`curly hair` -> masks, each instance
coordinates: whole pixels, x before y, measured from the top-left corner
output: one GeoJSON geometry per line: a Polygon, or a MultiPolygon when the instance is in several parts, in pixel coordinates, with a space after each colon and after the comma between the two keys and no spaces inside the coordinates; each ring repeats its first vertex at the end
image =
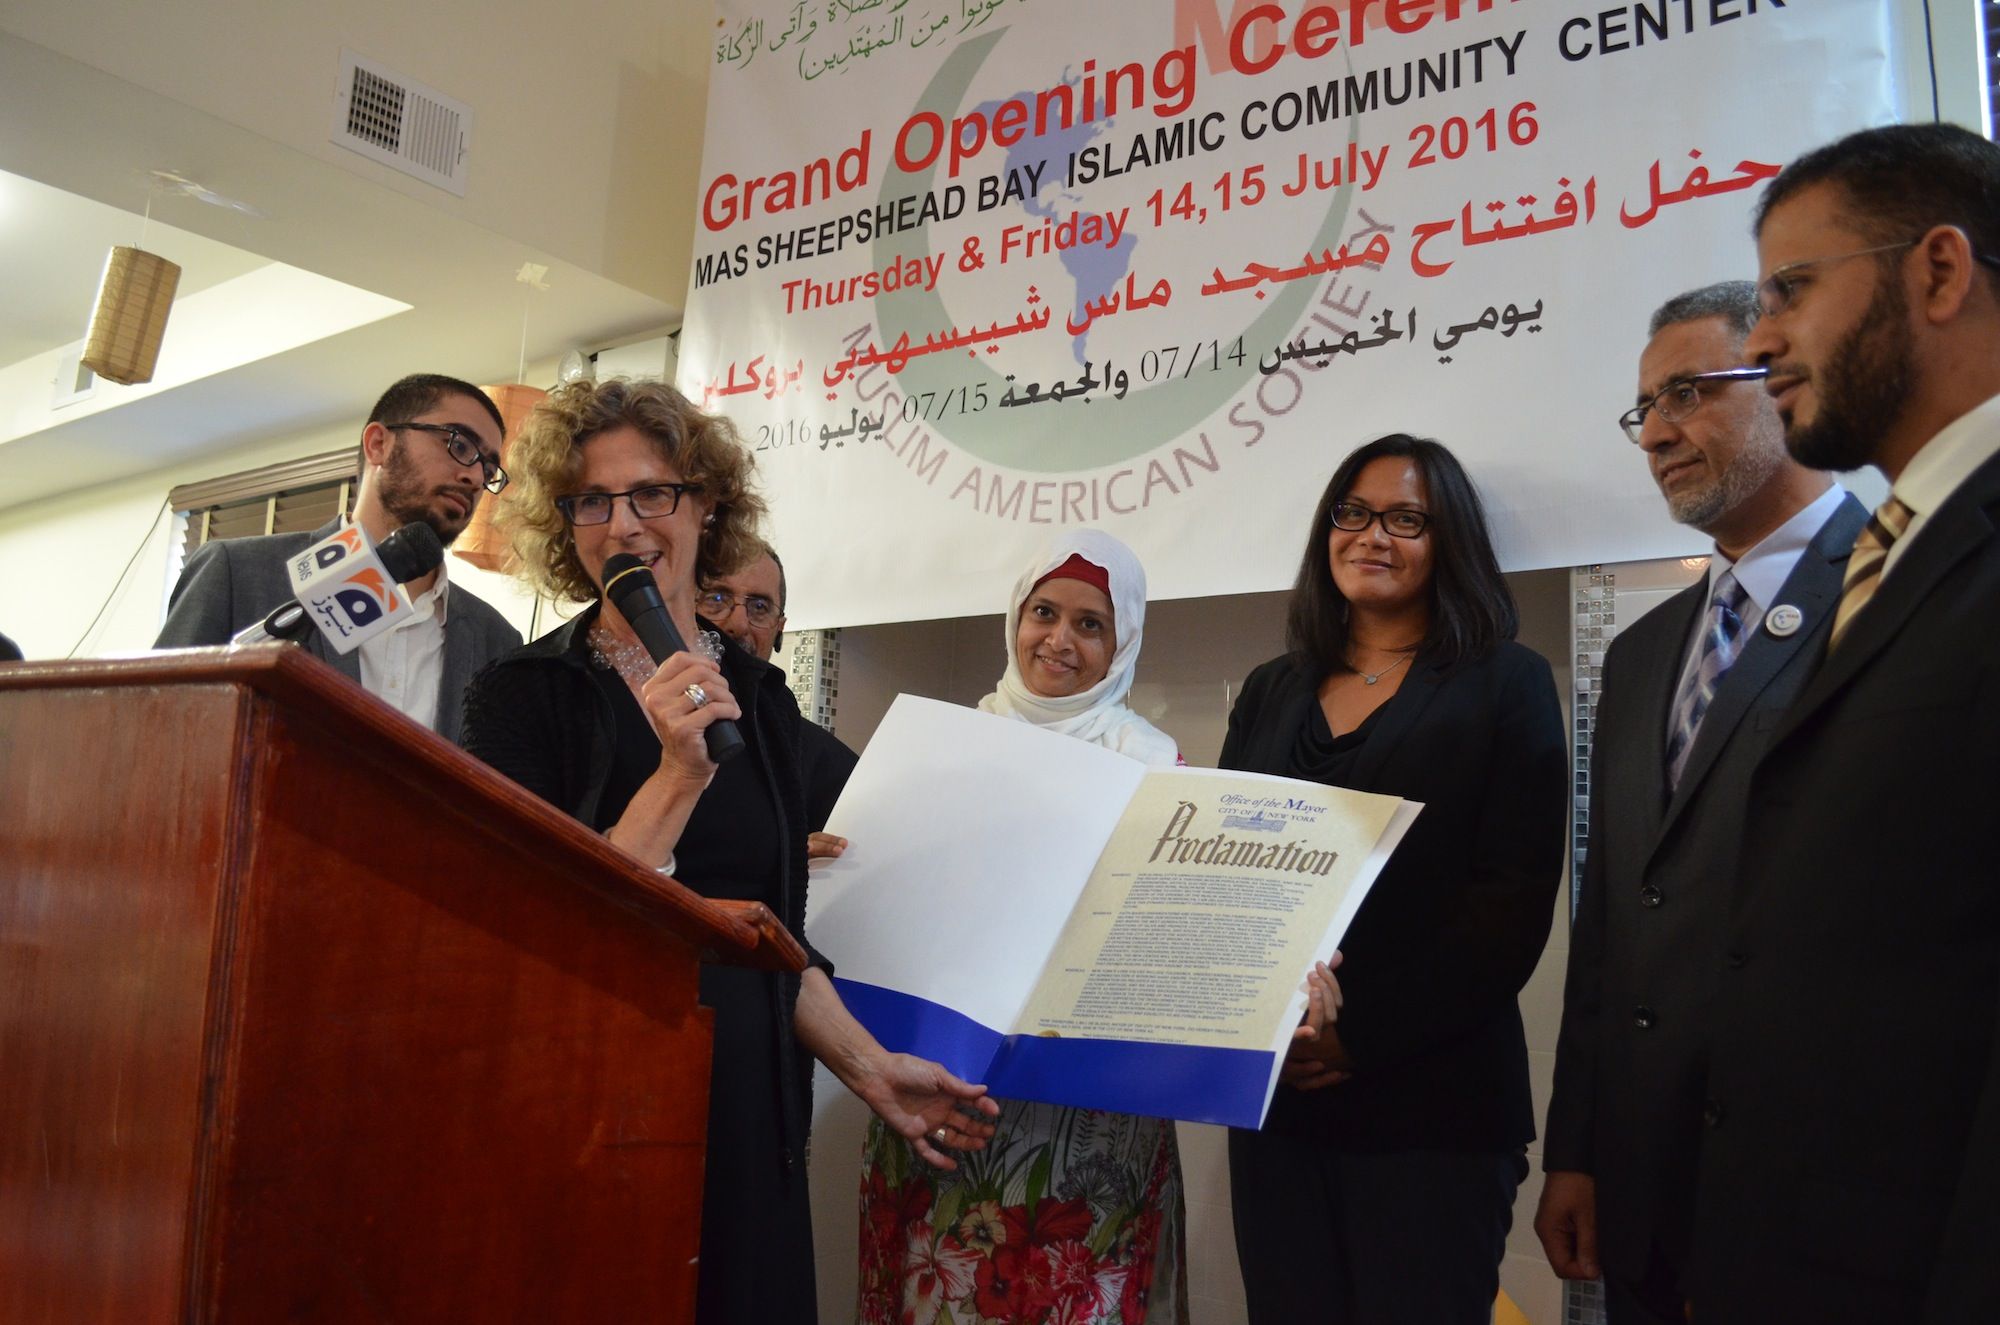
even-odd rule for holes
{"type": "Polygon", "coordinates": [[[712,503],[713,523],[703,530],[695,568],[698,581],[733,573],[762,547],[755,532],[767,505],[751,485],[754,460],[728,419],[704,413],[672,386],[659,382],[616,379],[601,383],[580,380],[560,387],[538,404],[508,451],[507,466],[511,481],[500,500],[499,522],[511,541],[514,570],[538,590],[563,601],[590,602],[600,593],[578,559],[569,528],[555,499],[578,492],[584,446],[594,437],[627,425],[654,441],[661,457],[675,467],[685,482],[701,485],[702,497],[712,503]]]}

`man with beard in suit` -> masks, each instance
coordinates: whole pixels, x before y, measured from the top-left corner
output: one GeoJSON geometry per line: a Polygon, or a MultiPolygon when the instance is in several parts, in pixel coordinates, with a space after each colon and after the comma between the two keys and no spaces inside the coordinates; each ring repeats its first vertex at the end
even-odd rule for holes
{"type": "Polygon", "coordinates": [[[1879,468],[1892,489],[1854,545],[1823,662],[1776,728],[1747,789],[1743,847],[1717,969],[1690,1295],[1700,1325],[1785,1319],[1828,1325],[2000,1320],[2000,867],[1995,864],[1994,790],[2000,787],[2000,159],[2000,147],[1953,125],[1885,126],[1850,136],[1792,162],[1766,189],[1756,219],[1762,315],[1743,352],[1764,367],[1794,457],[1820,469],[1879,468]]]}
{"type": "MultiPolygon", "coordinates": [[[[401,379],[378,400],[361,435],[363,472],[353,518],[376,543],[407,523],[427,522],[447,547],[468,524],[483,493],[503,488],[507,479],[497,459],[505,428],[498,409],[478,387],[451,377],[424,373],[401,379]]],[[[304,647],[415,720],[456,741],[464,686],[487,662],[522,643],[520,635],[499,613],[465,589],[452,587],[444,566],[402,587],[415,610],[408,621],[341,655],[315,630],[304,647]]],[[[339,530],[341,518],[310,534],[280,534],[210,542],[197,549],[180,576],[156,649],[221,644],[294,596],[285,566],[291,557],[339,530]]]]}

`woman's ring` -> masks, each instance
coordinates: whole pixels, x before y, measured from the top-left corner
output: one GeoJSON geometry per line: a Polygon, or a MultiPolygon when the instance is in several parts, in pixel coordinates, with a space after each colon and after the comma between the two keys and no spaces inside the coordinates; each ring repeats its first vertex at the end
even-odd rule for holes
{"type": "Polygon", "coordinates": [[[699,710],[707,706],[711,701],[703,687],[697,683],[686,686],[684,692],[695,710],[699,710]]]}
{"type": "Polygon", "coordinates": [[[948,1131],[947,1126],[940,1126],[933,1131],[932,1138],[937,1144],[942,1145],[946,1142],[948,1131]]]}

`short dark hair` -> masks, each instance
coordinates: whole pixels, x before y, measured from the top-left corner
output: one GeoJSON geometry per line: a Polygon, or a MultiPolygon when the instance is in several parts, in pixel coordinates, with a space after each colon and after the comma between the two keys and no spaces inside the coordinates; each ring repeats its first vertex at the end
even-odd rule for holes
{"type": "MultiPolygon", "coordinates": [[[[778,607],[781,615],[783,614],[788,600],[788,585],[783,562],[773,547],[766,541],[759,539],[758,544],[761,548],[761,555],[768,556],[773,562],[779,573],[779,598],[778,607]]],[[[750,560],[756,559],[754,554],[750,560]]]]}
{"type": "MultiPolygon", "coordinates": [[[[788,593],[788,585],[783,562],[775,550],[769,543],[758,539],[763,555],[768,556],[773,562],[779,572],[779,597],[778,608],[780,619],[784,619],[788,593]]],[[[772,648],[774,655],[782,644],[783,632],[782,627],[773,634],[772,648]]]]}
{"type": "Polygon", "coordinates": [[[1427,535],[1433,548],[1431,624],[1421,649],[1446,665],[1483,657],[1518,632],[1518,610],[1497,564],[1478,492],[1458,459],[1440,442],[1399,433],[1372,440],[1346,457],[1329,480],[1316,509],[1288,606],[1287,644],[1295,659],[1321,676],[1347,668],[1348,605],[1333,582],[1327,545],[1333,506],[1350,493],[1363,467],[1379,458],[1405,458],[1414,462],[1423,481],[1430,518],[1427,535]]]}
{"type": "Polygon", "coordinates": [[[1668,326],[1720,317],[1739,338],[1747,338],[1761,314],[1755,281],[1736,280],[1720,282],[1685,292],[1668,300],[1655,310],[1649,322],[1648,336],[1656,336],[1668,326]]]}
{"type": "Polygon", "coordinates": [[[1857,132],[1795,159],[1764,189],[1753,220],[1753,234],[1760,235],[1773,209],[1809,187],[1827,183],[1840,191],[1842,219],[1870,242],[1886,244],[1915,239],[1937,225],[1955,225],[1965,232],[1975,253],[2000,258],[2000,146],[1955,124],[1931,123],[1886,126],[1857,132]]]}
{"type": "Polygon", "coordinates": [[[367,423],[405,423],[436,407],[442,398],[449,395],[465,396],[481,405],[491,417],[497,430],[504,435],[505,423],[499,408],[481,388],[465,381],[441,374],[413,374],[398,381],[382,394],[368,417],[367,423]]]}

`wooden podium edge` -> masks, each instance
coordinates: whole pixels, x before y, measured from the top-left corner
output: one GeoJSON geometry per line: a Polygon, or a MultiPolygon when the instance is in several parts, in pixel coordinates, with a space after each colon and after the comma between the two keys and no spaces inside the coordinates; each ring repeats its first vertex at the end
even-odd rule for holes
{"type": "Polygon", "coordinates": [[[372,757],[418,763],[424,773],[458,788],[454,808],[476,820],[484,813],[515,820],[596,868],[584,872],[598,894],[693,943],[707,959],[759,969],[801,971],[807,963],[803,946],[762,903],[708,899],[642,865],[618,847],[296,647],[275,645],[174,650],[96,659],[14,663],[0,666],[0,691],[59,687],[108,689],[175,684],[238,684],[302,708],[348,740],[370,747],[372,757]]]}

